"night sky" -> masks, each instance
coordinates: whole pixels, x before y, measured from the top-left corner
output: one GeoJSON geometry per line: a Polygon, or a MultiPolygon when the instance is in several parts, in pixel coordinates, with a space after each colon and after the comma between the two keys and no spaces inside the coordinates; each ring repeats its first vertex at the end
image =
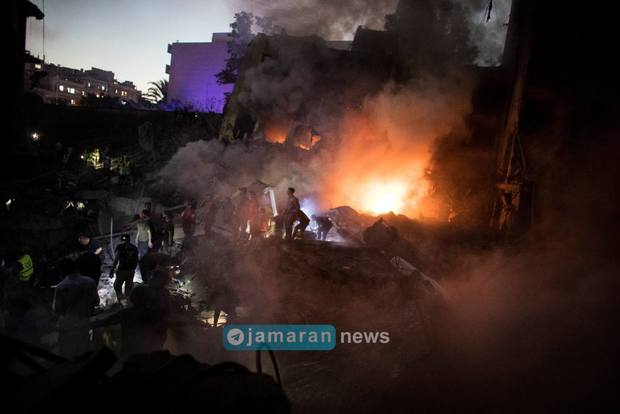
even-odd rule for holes
{"type": "MultiPolygon", "coordinates": [[[[168,78],[164,67],[171,62],[166,46],[174,41],[189,42],[209,42],[213,32],[227,32],[236,11],[245,10],[261,15],[289,16],[287,21],[276,21],[292,33],[300,29],[300,16],[308,34],[322,33],[320,27],[335,25],[346,19],[345,10],[350,14],[357,11],[360,15],[352,27],[391,12],[396,1],[384,0],[386,11],[381,8],[359,9],[358,2],[351,0],[342,4],[342,12],[333,12],[328,19],[319,13],[302,12],[299,8],[308,2],[291,0],[266,1],[241,0],[30,0],[45,12],[45,57],[47,62],[79,69],[94,67],[113,71],[119,81],[131,80],[145,93],[149,82],[168,78]]],[[[484,23],[484,9],[472,9],[471,20],[472,40],[480,50],[478,64],[493,65],[501,55],[511,0],[494,1],[493,20],[484,23]]],[[[43,57],[43,22],[30,18],[28,23],[26,48],[36,56],[43,57]]],[[[350,33],[326,34],[331,39],[353,39],[354,28],[350,33]]],[[[309,0],[320,4],[322,0],[309,0]]]]}
{"type": "MultiPolygon", "coordinates": [[[[75,68],[88,69],[92,66],[113,71],[119,81],[132,80],[141,91],[148,89],[148,82],[166,78],[165,65],[170,63],[170,56],[167,52],[167,44],[177,41],[210,41],[212,33],[227,31],[234,15],[230,1],[226,0],[81,0],[32,0],[41,10],[45,9],[45,53],[47,62],[75,68]]],[[[43,57],[42,22],[30,18],[27,33],[27,48],[36,56],[43,57]]]]}

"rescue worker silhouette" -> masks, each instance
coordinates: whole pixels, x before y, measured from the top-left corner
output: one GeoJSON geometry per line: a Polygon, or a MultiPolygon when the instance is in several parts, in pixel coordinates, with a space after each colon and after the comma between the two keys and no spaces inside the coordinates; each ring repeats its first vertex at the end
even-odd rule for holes
{"type": "Polygon", "coordinates": [[[327,236],[333,225],[330,218],[325,216],[320,216],[312,215],[311,217],[313,221],[315,221],[317,225],[317,239],[325,241],[327,236]]]}
{"type": "Polygon", "coordinates": [[[34,266],[33,261],[29,253],[29,248],[22,248],[18,259],[19,279],[22,282],[31,282],[34,272],[34,266]]]}
{"type": "Polygon", "coordinates": [[[139,256],[137,247],[131,244],[129,235],[124,234],[120,237],[122,243],[118,245],[116,249],[114,262],[113,262],[109,277],[112,278],[116,277],[114,284],[114,289],[119,301],[123,298],[129,296],[133,287],[133,282],[135,271],[138,264],[138,256],[139,256]],[[124,286],[124,293],[123,290],[123,284],[124,286]]]}
{"type": "Polygon", "coordinates": [[[293,237],[293,227],[294,223],[297,219],[301,210],[300,203],[298,199],[295,195],[295,188],[289,187],[287,193],[287,203],[285,208],[283,212],[283,222],[285,229],[285,239],[290,241],[293,237]]]}

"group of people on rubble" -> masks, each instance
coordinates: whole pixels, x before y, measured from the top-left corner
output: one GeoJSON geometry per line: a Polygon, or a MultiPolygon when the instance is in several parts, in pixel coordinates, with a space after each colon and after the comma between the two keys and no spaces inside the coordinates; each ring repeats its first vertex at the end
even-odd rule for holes
{"type": "MultiPolygon", "coordinates": [[[[96,238],[90,237],[85,230],[78,236],[75,250],[60,260],[33,255],[29,248],[22,248],[17,255],[4,255],[0,260],[0,330],[10,336],[30,343],[39,344],[42,338],[56,327],[58,334],[58,351],[62,356],[73,357],[90,350],[93,342],[92,333],[93,324],[91,319],[95,307],[99,305],[98,289],[102,271],[102,249],[96,238]],[[7,262],[4,257],[15,257],[7,262]]],[[[162,214],[160,223],[151,222],[152,210],[148,202],[138,218],[136,228],[135,245],[129,234],[123,234],[114,252],[114,259],[110,273],[110,279],[114,279],[113,287],[119,302],[131,306],[123,306],[120,318],[123,337],[123,349],[161,349],[163,342],[153,338],[161,338],[163,320],[159,317],[165,313],[163,309],[167,292],[165,287],[172,278],[173,259],[168,254],[158,253],[162,247],[171,245],[174,229],[170,215],[162,214]],[[144,284],[134,288],[133,279],[139,265],[144,284]],[[150,340],[142,340],[130,332],[139,332],[150,340]],[[134,325],[133,329],[125,330],[123,324],[134,325]],[[141,324],[147,327],[141,330],[135,327],[141,324]],[[150,335],[145,336],[144,329],[151,331],[150,335]],[[151,316],[145,317],[147,309],[151,316]]],[[[114,318],[106,318],[106,324],[117,323],[114,318]]]]}
{"type": "Polygon", "coordinates": [[[58,319],[58,350],[61,356],[70,357],[78,356],[91,349],[91,329],[114,324],[121,324],[121,355],[125,357],[136,353],[153,351],[162,348],[166,338],[166,318],[169,313],[168,293],[165,287],[171,278],[167,269],[157,269],[148,282],[133,288],[133,276],[138,263],[137,258],[137,248],[132,245],[128,235],[123,235],[122,242],[117,249],[117,253],[111,274],[112,278],[116,274],[114,288],[119,297],[128,297],[130,305],[99,319],[91,319],[95,308],[100,300],[95,283],[92,278],[82,275],[74,261],[65,257],[59,265],[64,278],[55,288],[52,308],[58,319]]]}
{"type": "MultiPolygon", "coordinates": [[[[287,200],[286,205],[280,217],[276,218],[276,228],[284,228],[284,240],[292,240],[296,238],[303,238],[307,229],[311,222],[311,219],[316,222],[316,239],[324,241],[333,225],[329,217],[312,215],[310,219],[301,208],[300,202],[295,193],[295,188],[289,187],[287,190],[287,200]]],[[[239,202],[236,208],[237,223],[236,227],[238,238],[246,240],[264,236],[269,230],[272,217],[267,214],[266,209],[260,206],[259,199],[254,191],[249,191],[245,188],[240,188],[240,193],[239,202]]]]}
{"type": "Polygon", "coordinates": [[[237,222],[237,238],[246,240],[263,237],[269,230],[270,221],[270,217],[267,213],[265,208],[260,206],[259,200],[255,191],[250,191],[246,188],[239,188],[239,201],[235,211],[237,222]]]}
{"type": "Polygon", "coordinates": [[[14,338],[37,345],[41,344],[41,339],[56,328],[58,336],[56,351],[62,356],[70,358],[78,356],[92,349],[94,344],[101,341],[93,338],[93,328],[120,323],[122,340],[122,356],[128,356],[134,353],[162,349],[166,336],[167,318],[169,314],[169,294],[166,287],[173,276],[172,261],[144,264],[146,277],[143,284],[133,287],[134,271],[143,264],[139,261],[138,248],[132,243],[129,234],[123,234],[115,252],[115,256],[109,278],[115,278],[114,289],[119,299],[127,299],[130,306],[124,306],[102,318],[93,318],[95,309],[100,303],[98,288],[101,271],[100,255],[102,250],[94,239],[83,235],[78,238],[78,245],[83,252],[76,258],[64,257],[57,262],[58,279],[49,286],[40,285],[41,272],[35,268],[36,263],[28,248],[22,249],[15,261],[7,262],[0,258],[0,309],[2,316],[0,331],[14,338]]]}
{"type": "MultiPolygon", "coordinates": [[[[92,318],[95,307],[99,305],[98,288],[101,276],[103,249],[95,238],[83,233],[77,240],[81,254],[59,260],[57,268],[59,272],[55,281],[45,285],[54,288],[52,297],[47,303],[48,310],[50,305],[57,320],[59,353],[64,356],[74,357],[90,349],[92,328],[120,322],[125,353],[141,350],[160,349],[165,339],[165,320],[168,316],[165,287],[173,276],[170,256],[159,252],[172,245],[174,233],[174,225],[170,214],[155,214],[151,203],[146,203],[137,220],[135,237],[123,233],[114,252],[114,258],[109,275],[119,302],[126,300],[129,305],[105,318],[93,323],[92,318]],[[134,287],[133,279],[139,265],[144,284],[134,287]]],[[[27,290],[32,288],[40,278],[35,270],[37,263],[28,249],[24,248],[10,266],[1,261],[0,302],[4,310],[10,307],[14,324],[8,323],[9,329],[24,330],[28,327],[24,317],[29,308],[27,290]],[[8,289],[21,294],[12,296],[5,294],[8,289]]],[[[237,227],[238,237],[245,240],[262,237],[270,230],[272,218],[261,205],[260,200],[254,191],[242,188],[236,206],[228,199],[228,205],[208,199],[204,216],[205,232],[207,236],[216,219],[216,213],[221,209],[237,227]]],[[[283,230],[284,238],[288,240],[303,236],[312,219],[316,223],[317,239],[324,241],[333,224],[328,217],[307,216],[302,210],[294,188],[288,188],[286,205],[280,216],[275,218],[277,228],[283,230]]],[[[179,218],[187,240],[191,240],[196,226],[196,202],[188,202],[179,218]]]]}
{"type": "Polygon", "coordinates": [[[302,211],[299,200],[295,195],[295,188],[290,187],[287,192],[287,203],[283,213],[283,223],[285,230],[285,239],[290,240],[298,236],[303,238],[306,230],[312,219],[316,224],[316,239],[325,241],[329,232],[333,226],[331,219],[325,216],[321,216],[311,215],[311,219],[302,211]]]}
{"type": "MultiPolygon", "coordinates": [[[[273,217],[262,204],[256,192],[245,187],[241,187],[235,197],[236,204],[229,198],[217,201],[210,196],[203,204],[204,208],[202,222],[204,229],[204,235],[208,238],[212,235],[218,211],[222,211],[222,222],[232,224],[237,240],[253,240],[265,237],[270,232],[272,222],[276,222],[276,231],[283,231],[284,240],[290,240],[303,237],[312,219],[316,224],[316,239],[325,241],[333,225],[330,217],[312,215],[310,219],[301,208],[299,200],[296,196],[294,187],[288,188],[286,206],[279,217],[273,217]]],[[[191,247],[198,219],[197,212],[197,203],[192,200],[188,200],[180,216],[184,236],[183,247],[191,247]]],[[[151,245],[146,226],[141,230],[139,225],[136,240],[141,256],[143,251],[148,249],[151,245]]],[[[143,214],[143,219],[149,221],[147,210],[143,214]]],[[[171,236],[166,233],[166,240],[171,241],[171,236]]],[[[168,224],[172,222],[168,219],[168,224]]]]}
{"type": "Polygon", "coordinates": [[[166,212],[157,213],[152,207],[152,203],[146,202],[144,208],[137,217],[136,224],[136,228],[135,243],[138,249],[140,260],[150,251],[158,252],[162,249],[170,249],[173,243],[174,231],[174,225],[173,220],[170,214],[166,212]]]}

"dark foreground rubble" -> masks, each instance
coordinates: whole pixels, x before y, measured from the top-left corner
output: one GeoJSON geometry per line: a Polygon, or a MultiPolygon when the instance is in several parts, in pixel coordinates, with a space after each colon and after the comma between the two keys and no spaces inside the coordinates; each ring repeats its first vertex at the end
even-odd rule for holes
{"type": "MultiPolygon", "coordinates": [[[[403,272],[389,252],[374,248],[313,241],[284,242],[273,239],[263,239],[247,242],[201,238],[185,256],[178,281],[171,282],[170,291],[188,300],[176,311],[179,323],[169,327],[166,348],[173,354],[186,356],[177,358],[155,354],[126,360],[120,373],[109,376],[121,368],[111,353],[103,349],[77,363],[67,363],[57,359],[47,361],[59,365],[46,372],[42,367],[37,380],[43,382],[59,370],[65,380],[54,383],[54,387],[68,386],[83,375],[91,375],[98,387],[111,392],[129,378],[140,379],[131,389],[141,394],[147,380],[156,389],[174,378],[202,372],[211,387],[229,390],[214,401],[222,407],[234,407],[225,395],[232,395],[235,385],[253,380],[274,392],[270,379],[247,373],[239,366],[256,367],[255,353],[246,352],[230,353],[223,350],[221,328],[206,323],[205,314],[215,308],[224,310],[230,323],[326,323],[334,325],[338,332],[385,331],[392,335],[389,344],[356,344],[339,342],[333,352],[280,352],[276,354],[276,366],[263,357],[265,372],[275,378],[277,365],[285,394],[298,412],[333,412],[350,407],[351,402],[341,398],[385,389],[391,380],[398,382],[404,366],[427,358],[433,348],[433,324],[438,322],[443,299],[440,292],[419,273],[403,272]],[[358,376],[365,378],[382,378],[381,384],[374,381],[351,381],[358,376]],[[219,362],[232,360],[230,366],[217,368],[219,362]],[[144,379],[145,372],[152,372],[155,377],[144,379]],[[201,365],[185,354],[191,355],[206,365],[201,365]]],[[[257,385],[257,401],[277,407],[287,407],[280,396],[266,402],[265,392],[257,385]]],[[[8,360],[12,376],[33,370],[16,359],[8,360]]],[[[109,345],[114,346],[114,329],[102,328],[94,331],[96,337],[105,330],[109,345]]],[[[169,393],[183,393],[194,385],[170,386],[169,393]]],[[[44,404],[46,393],[32,404],[44,404]]],[[[11,381],[19,391],[21,381],[11,381]]],[[[140,404],[141,398],[136,398],[134,404],[140,404]]]]}

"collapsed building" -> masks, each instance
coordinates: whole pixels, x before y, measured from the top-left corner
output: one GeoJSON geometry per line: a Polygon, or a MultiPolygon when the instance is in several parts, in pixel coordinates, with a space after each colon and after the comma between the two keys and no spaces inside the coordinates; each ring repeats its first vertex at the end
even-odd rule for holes
{"type": "Polygon", "coordinates": [[[235,85],[224,116],[220,133],[221,138],[230,142],[255,138],[257,133],[269,142],[281,143],[294,141],[296,145],[311,147],[317,140],[323,125],[331,120],[321,116],[331,110],[344,108],[348,99],[360,100],[364,95],[377,89],[390,78],[391,73],[396,69],[393,36],[389,33],[359,28],[349,50],[334,42],[327,41],[315,36],[297,37],[283,34],[268,36],[260,33],[249,45],[241,65],[239,78],[235,85]],[[293,92],[293,97],[284,97],[272,107],[270,102],[262,102],[252,95],[261,91],[252,90],[248,78],[262,75],[266,86],[277,86],[271,93],[282,94],[293,92]],[[280,80],[286,83],[277,87],[280,80]]]}
{"type": "MultiPolygon", "coordinates": [[[[369,98],[389,88],[394,95],[403,94],[432,82],[455,84],[454,90],[469,88],[458,83],[474,84],[471,100],[473,107],[466,120],[468,132],[452,137],[438,136],[434,138],[461,143],[457,152],[465,153],[472,147],[483,147],[490,153],[501,127],[495,112],[510,96],[510,83],[507,67],[476,67],[471,64],[476,51],[469,47],[463,16],[453,12],[439,13],[424,2],[401,1],[395,13],[389,17],[384,32],[358,27],[349,50],[331,47],[329,42],[317,37],[298,37],[281,34],[270,36],[259,34],[249,45],[222,122],[219,138],[227,142],[261,140],[309,149],[332,151],[343,142],[342,121],[361,109],[369,98]],[[437,27],[413,28],[408,22],[413,15],[417,22],[434,21],[437,27]],[[431,47],[417,36],[430,36],[439,41],[431,47]]],[[[479,187],[480,177],[490,171],[480,171],[470,177],[471,183],[460,183],[459,188],[447,182],[454,171],[445,172],[438,168],[425,178],[434,182],[435,198],[443,198],[442,220],[448,220],[452,216],[466,217],[465,208],[459,204],[462,194],[475,185],[479,187]]],[[[483,197],[478,205],[491,204],[493,190],[487,186],[468,198],[483,197]]],[[[491,212],[478,210],[466,219],[477,225],[487,220],[491,212]]],[[[384,139],[389,147],[392,131],[374,131],[381,136],[368,139],[384,139]]],[[[491,157],[486,156],[486,167],[490,169],[491,157]]],[[[414,130],[410,141],[416,141],[414,130]]],[[[449,89],[446,94],[458,94],[449,89]]],[[[435,157],[439,166],[444,163],[435,157]]],[[[406,116],[402,108],[390,108],[399,110],[406,116]]],[[[431,101],[433,97],[427,95],[426,100],[431,101]]],[[[347,142],[356,141],[352,136],[347,142]]]]}
{"type": "Polygon", "coordinates": [[[384,32],[358,27],[349,51],[330,47],[330,43],[317,37],[298,37],[281,34],[269,36],[260,34],[250,43],[223,118],[219,138],[227,142],[261,140],[309,149],[317,146],[331,150],[340,138],[339,123],[347,113],[360,107],[367,97],[377,93],[388,83],[403,89],[430,76],[448,84],[455,73],[473,85],[470,92],[471,111],[465,114],[466,131],[435,137],[426,178],[431,182],[430,200],[439,200],[442,219],[478,229],[491,229],[500,234],[523,234],[539,214],[548,192],[545,168],[547,161],[540,158],[550,148],[561,144],[545,132],[546,140],[537,137],[548,127],[541,123],[541,118],[560,110],[559,94],[566,92],[552,73],[562,73],[564,79],[576,72],[574,63],[568,63],[570,40],[560,41],[562,47],[550,46],[553,35],[543,22],[554,13],[554,6],[535,7],[524,1],[514,1],[503,54],[499,65],[482,67],[471,64],[477,51],[469,44],[466,23],[459,16],[458,4],[447,12],[432,3],[412,0],[400,2],[394,14],[388,16],[384,32]],[[448,26],[450,34],[442,33],[448,26]]]}

